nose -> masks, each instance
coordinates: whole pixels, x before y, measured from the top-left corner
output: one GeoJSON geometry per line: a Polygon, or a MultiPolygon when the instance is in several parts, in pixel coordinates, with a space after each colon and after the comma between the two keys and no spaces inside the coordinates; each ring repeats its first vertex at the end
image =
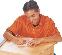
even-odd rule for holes
{"type": "Polygon", "coordinates": [[[34,18],[30,18],[30,21],[33,22],[34,22],[34,18]]]}

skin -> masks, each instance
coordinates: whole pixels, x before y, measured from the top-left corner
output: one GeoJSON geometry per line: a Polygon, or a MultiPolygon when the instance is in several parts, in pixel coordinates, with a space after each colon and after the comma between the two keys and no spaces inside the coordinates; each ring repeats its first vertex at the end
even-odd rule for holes
{"type": "Polygon", "coordinates": [[[40,18],[39,13],[40,15],[40,11],[39,8],[37,12],[34,10],[30,10],[26,12],[24,12],[26,16],[27,20],[28,20],[34,25],[35,25],[39,24],[40,18]]]}
{"type": "Polygon", "coordinates": [[[35,47],[40,44],[46,42],[61,42],[62,41],[62,37],[60,36],[55,35],[51,36],[42,38],[38,38],[32,39],[32,40],[28,42],[28,46],[31,47],[31,46],[35,47]]]}
{"type": "Polygon", "coordinates": [[[7,40],[9,40],[15,43],[15,44],[25,44],[26,43],[26,40],[24,40],[22,38],[20,38],[20,36],[18,36],[16,37],[16,36],[11,35],[13,34],[7,31],[4,32],[4,34],[3,34],[4,38],[6,38],[7,40]],[[17,37],[18,37],[18,38],[17,37]]]}
{"type": "MultiPolygon", "coordinates": [[[[55,41],[58,42],[62,41],[62,37],[61,36],[53,35],[53,36],[41,38],[35,38],[28,42],[28,46],[31,47],[32,46],[36,46],[43,42],[51,42],[55,41]]],[[[40,15],[39,17],[40,11],[40,10],[39,8],[37,12],[33,9],[34,10],[30,10],[23,13],[26,15],[27,20],[28,20],[34,25],[35,25],[39,24],[40,20],[40,15]]],[[[26,42],[26,41],[19,37],[18,39],[15,35],[15,38],[10,32],[6,31],[5,31],[3,35],[4,37],[11,41],[12,41],[17,44],[25,44],[26,42]]]]}

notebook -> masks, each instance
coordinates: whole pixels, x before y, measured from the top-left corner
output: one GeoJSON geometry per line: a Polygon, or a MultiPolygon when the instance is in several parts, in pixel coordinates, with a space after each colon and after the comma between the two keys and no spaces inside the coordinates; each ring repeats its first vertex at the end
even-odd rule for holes
{"type": "Polygon", "coordinates": [[[5,43],[6,39],[6,38],[3,37],[3,35],[0,35],[0,47],[5,43]]]}

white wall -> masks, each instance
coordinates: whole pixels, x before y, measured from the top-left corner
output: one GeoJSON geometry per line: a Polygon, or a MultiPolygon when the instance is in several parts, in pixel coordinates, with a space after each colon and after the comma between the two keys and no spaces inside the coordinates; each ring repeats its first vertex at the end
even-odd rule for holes
{"type": "MultiPolygon", "coordinates": [[[[12,24],[13,22],[18,16],[23,14],[23,10],[22,9],[25,2],[29,0],[0,0],[0,34],[3,34],[6,28],[12,24]]],[[[35,0],[37,1],[40,8],[40,12],[43,14],[48,16],[53,19],[56,25],[56,26],[60,32],[60,33],[62,37],[62,24],[61,26],[62,20],[61,22],[62,18],[62,15],[61,17],[62,13],[62,0],[35,0]]],[[[61,51],[62,51],[61,45],[62,47],[62,42],[61,42],[55,45],[55,47],[54,52],[58,55],[60,55],[58,54],[62,55],[61,51]]]]}

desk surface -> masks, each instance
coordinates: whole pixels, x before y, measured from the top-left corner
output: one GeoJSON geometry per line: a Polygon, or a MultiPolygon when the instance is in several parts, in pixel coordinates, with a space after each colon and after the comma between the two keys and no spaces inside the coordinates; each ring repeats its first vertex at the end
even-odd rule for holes
{"type": "Polygon", "coordinates": [[[43,52],[51,46],[55,44],[56,44],[56,42],[44,43],[39,45],[35,47],[31,47],[23,46],[9,45],[9,42],[8,41],[6,42],[5,43],[1,48],[0,46],[0,50],[9,52],[16,53],[23,55],[38,55],[42,52],[43,52]]]}

